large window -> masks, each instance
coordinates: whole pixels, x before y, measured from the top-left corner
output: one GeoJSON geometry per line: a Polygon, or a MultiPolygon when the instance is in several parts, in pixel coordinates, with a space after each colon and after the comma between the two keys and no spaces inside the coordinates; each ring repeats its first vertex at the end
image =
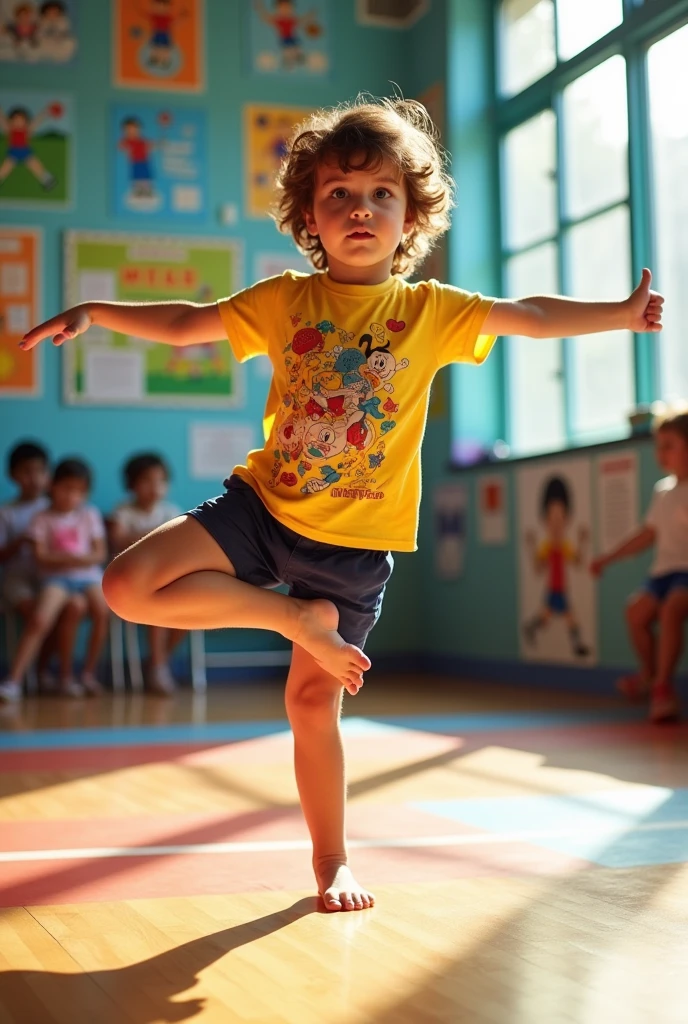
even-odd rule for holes
{"type": "Polygon", "coordinates": [[[627,415],[641,399],[688,397],[688,215],[688,26],[688,2],[664,0],[497,0],[498,122],[500,126],[503,293],[512,296],[557,292],[592,299],[618,299],[629,294],[640,266],[653,265],[655,280],[668,297],[665,330],[660,342],[624,331],[574,338],[540,340],[505,339],[504,404],[509,443],[514,454],[525,454],[622,435],[627,429],[627,415]]]}

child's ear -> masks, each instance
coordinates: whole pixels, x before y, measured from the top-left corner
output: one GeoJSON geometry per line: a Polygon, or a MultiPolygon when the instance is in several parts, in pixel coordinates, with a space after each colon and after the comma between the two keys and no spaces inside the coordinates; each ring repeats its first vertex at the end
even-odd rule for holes
{"type": "Polygon", "coordinates": [[[403,225],[403,233],[406,234],[411,231],[415,224],[415,215],[413,211],[408,208],[407,210],[403,225]]]}
{"type": "Polygon", "coordinates": [[[303,211],[304,220],[308,234],[315,236],[319,234],[312,210],[308,209],[303,211]]]}

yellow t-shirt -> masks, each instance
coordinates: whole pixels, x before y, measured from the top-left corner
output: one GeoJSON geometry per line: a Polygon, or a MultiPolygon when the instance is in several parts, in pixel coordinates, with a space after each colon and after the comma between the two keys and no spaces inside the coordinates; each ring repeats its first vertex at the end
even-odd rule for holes
{"type": "Polygon", "coordinates": [[[247,465],[233,470],[252,486],[275,519],[309,539],[337,545],[380,550],[415,551],[421,488],[420,448],[425,426],[431,382],[438,369],[451,362],[482,363],[495,340],[479,333],[493,301],[432,280],[413,285],[396,276],[379,285],[352,285],[333,282],[327,274],[304,274],[288,271],[218,302],[220,314],[235,356],[241,362],[257,355],[269,355],[274,372],[264,416],[265,447],[248,454],[247,465]]]}

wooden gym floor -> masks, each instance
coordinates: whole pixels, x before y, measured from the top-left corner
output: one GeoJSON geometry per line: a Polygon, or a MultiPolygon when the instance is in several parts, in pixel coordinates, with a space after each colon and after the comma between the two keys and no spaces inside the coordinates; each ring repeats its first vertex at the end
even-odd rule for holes
{"type": "Polygon", "coordinates": [[[372,676],[360,696],[345,699],[345,740],[349,756],[351,857],[357,872],[378,896],[375,909],[327,916],[314,899],[306,829],[302,823],[291,766],[291,745],[278,684],[217,687],[198,700],[183,692],[169,702],[126,698],[75,703],[33,700],[0,715],[0,1024],[154,1024],[177,1021],[313,1024],[617,1024],[685,1024],[688,884],[688,727],[651,728],[637,711],[606,701],[425,678],[397,680],[372,676]]]}

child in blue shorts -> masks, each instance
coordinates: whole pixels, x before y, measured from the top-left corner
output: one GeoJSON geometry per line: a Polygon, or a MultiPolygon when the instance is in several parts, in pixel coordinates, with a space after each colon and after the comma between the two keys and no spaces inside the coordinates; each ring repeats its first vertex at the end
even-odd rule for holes
{"type": "Polygon", "coordinates": [[[688,412],[668,414],[659,420],[655,433],[656,458],[661,468],[670,474],[656,484],[652,501],[642,527],[631,537],[610,553],[594,561],[591,568],[597,576],[612,564],[654,546],[655,552],[649,576],[641,590],[631,597],[625,612],[631,640],[639,661],[639,671],[621,678],[617,684],[619,690],[631,700],[650,696],[650,720],[657,723],[677,720],[679,708],[674,689],[673,678],[683,645],[683,627],[688,614],[688,412]]]}
{"type": "Polygon", "coordinates": [[[377,102],[361,101],[316,113],[295,131],[276,183],[276,219],[319,272],[310,275],[289,271],[213,304],[86,302],[31,330],[22,344],[27,350],[49,335],[59,345],[95,325],[178,347],[226,338],[239,362],[261,354],[270,357],[274,373],[264,417],[265,444],[229,475],[225,492],[163,526],[118,556],[106,570],[103,585],[109,606],[125,618],[172,628],[258,627],[278,631],[295,645],[286,688],[287,711],[294,736],[297,785],[313,844],[313,864],[319,891],[328,910],[359,909],[372,905],[373,895],[355,879],[347,860],[345,833],[345,769],[339,722],[343,688],[355,695],[371,662],[362,648],[380,613],[385,587],[393,568],[392,551],[415,551],[421,479],[420,452],[431,384],[438,369],[452,362],[482,363],[498,335],[571,336],[608,330],[659,331],[663,297],[651,291],[649,270],[631,296],[620,302],[590,303],[558,297],[495,300],[432,280],[410,285],[406,279],[448,227],[453,190],[428,112],[418,102],[394,99],[377,102]],[[289,585],[289,596],[273,591],[280,581],[289,585]]]}

